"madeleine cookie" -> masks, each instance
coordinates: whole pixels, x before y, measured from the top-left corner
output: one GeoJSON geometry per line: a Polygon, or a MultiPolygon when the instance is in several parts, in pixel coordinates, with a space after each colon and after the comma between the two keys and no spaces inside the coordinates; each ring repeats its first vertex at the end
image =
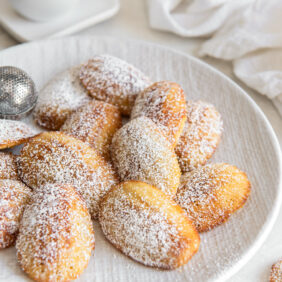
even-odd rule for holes
{"type": "Polygon", "coordinates": [[[122,124],[122,120],[121,115],[117,107],[111,104],[100,101],[93,100],[87,104],[81,107],[77,110],[71,114],[62,127],[61,131],[74,137],[81,140],[89,145],[94,148],[105,157],[109,159],[109,147],[111,143],[114,133],[120,128],[122,124]]]}
{"type": "Polygon", "coordinates": [[[64,184],[48,184],[34,192],[29,203],[24,212],[20,226],[18,239],[16,243],[17,255],[21,268],[27,273],[29,277],[36,281],[69,281],[77,278],[87,266],[94,246],[94,233],[92,223],[88,212],[86,206],[83,201],[73,188],[64,184]]]}
{"type": "Polygon", "coordinates": [[[99,201],[117,180],[115,173],[110,164],[91,147],[79,140],[59,132],[45,132],[32,139],[24,146],[18,159],[18,172],[23,182],[34,189],[47,183],[66,183],[75,187],[82,196],[86,203],[92,218],[97,216],[99,201]]]}
{"type": "Polygon", "coordinates": [[[120,110],[122,114],[130,115],[130,113],[137,95],[152,83],[141,71],[128,63],[118,58],[108,55],[97,55],[81,67],[80,72],[80,78],[83,85],[88,90],[90,95],[96,99],[101,100],[116,105],[120,110]]]}
{"type": "Polygon", "coordinates": [[[177,83],[166,81],[161,81],[155,83],[147,88],[137,96],[131,115],[131,119],[133,119],[141,116],[145,116],[149,118],[158,125],[170,142],[173,148],[175,147],[178,141],[179,137],[183,130],[185,122],[187,118],[187,114],[185,96],[182,88],[177,83]]]}
{"type": "Polygon", "coordinates": [[[174,269],[187,263],[193,255],[197,252],[200,242],[200,238],[195,228],[183,210],[172,200],[159,189],[145,183],[136,181],[128,181],[118,185],[107,194],[101,203],[101,207],[99,215],[99,220],[103,231],[108,240],[118,249],[131,258],[145,265],[165,269],[174,269]]]}
{"type": "Polygon", "coordinates": [[[198,231],[202,232],[210,230],[226,221],[232,213],[241,208],[245,203],[250,193],[250,183],[245,173],[234,166],[222,163],[220,164],[209,164],[187,173],[182,176],[180,185],[175,198],[176,202],[186,211],[188,216],[194,223],[198,231]]]}
{"type": "Polygon", "coordinates": [[[149,118],[143,117],[139,117],[139,118],[132,120],[119,129],[113,138],[112,145],[112,159],[122,181],[129,180],[137,180],[142,181],[157,187],[170,196],[174,196],[180,181],[180,176],[181,174],[176,155],[171,148],[171,145],[159,129],[149,118]]]}
{"type": "Polygon", "coordinates": [[[4,152],[0,152],[0,179],[8,179],[19,180],[19,178],[17,172],[16,158],[15,157],[13,154],[4,152]]]}
{"type": "Polygon", "coordinates": [[[25,123],[20,121],[12,120],[0,119],[0,149],[4,149],[13,147],[21,144],[25,142],[31,137],[36,135],[37,133],[30,127],[25,123]]]}
{"type": "Polygon", "coordinates": [[[271,272],[269,280],[269,282],[281,282],[282,280],[282,259],[279,260],[279,261],[272,265],[271,272]]]}
{"type": "Polygon", "coordinates": [[[175,151],[178,157],[180,166],[183,172],[187,172],[196,168],[201,165],[204,165],[213,154],[220,140],[223,129],[223,125],[221,115],[216,110],[213,105],[200,101],[187,101],[187,120],[177,146],[175,147],[175,151]]]}
{"type": "Polygon", "coordinates": [[[79,78],[79,67],[74,67],[57,75],[46,84],[39,94],[38,102],[36,107],[34,111],[34,119],[38,125],[48,130],[59,130],[67,118],[74,110],[78,108],[82,105],[90,101],[90,97],[88,96],[87,92],[81,84],[79,78]]]}
{"type": "Polygon", "coordinates": [[[16,180],[4,179],[0,179],[0,248],[6,248],[10,246],[15,242],[18,232],[20,220],[26,204],[31,194],[31,190],[25,185],[21,182],[16,180]]]}

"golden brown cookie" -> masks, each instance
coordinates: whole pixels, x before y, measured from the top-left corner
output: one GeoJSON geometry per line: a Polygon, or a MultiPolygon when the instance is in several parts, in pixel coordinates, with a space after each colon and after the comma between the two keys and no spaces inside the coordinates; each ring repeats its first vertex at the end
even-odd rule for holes
{"type": "Polygon", "coordinates": [[[139,118],[132,120],[126,124],[114,135],[112,143],[112,159],[122,181],[129,180],[137,180],[142,181],[157,187],[170,196],[174,196],[180,181],[180,176],[181,174],[176,155],[171,148],[171,144],[169,142],[163,135],[157,125],[152,122],[148,117],[140,117],[139,118]]]}
{"type": "Polygon", "coordinates": [[[93,100],[87,104],[81,107],[77,110],[71,114],[62,127],[61,131],[74,137],[86,143],[97,150],[101,154],[108,159],[110,156],[109,147],[111,143],[114,133],[120,128],[122,124],[122,120],[121,115],[117,107],[111,104],[100,101],[93,100]]]}
{"type": "Polygon", "coordinates": [[[187,118],[187,114],[185,96],[183,90],[180,85],[174,82],[166,81],[161,81],[155,83],[148,87],[142,92],[137,96],[131,115],[131,119],[133,119],[141,116],[145,116],[149,118],[158,125],[170,142],[173,148],[175,147],[182,132],[184,127],[185,122],[187,118]]]}
{"type": "Polygon", "coordinates": [[[19,235],[16,243],[17,255],[20,266],[27,273],[29,277],[36,281],[69,281],[77,278],[87,266],[94,246],[94,233],[91,220],[85,204],[73,187],[62,184],[47,184],[34,192],[29,203],[25,209],[20,226],[19,235]]]}
{"type": "Polygon", "coordinates": [[[271,270],[270,279],[269,277],[269,282],[282,282],[282,259],[279,260],[279,261],[272,265],[271,270]]]}
{"type": "Polygon", "coordinates": [[[19,180],[19,178],[17,172],[16,158],[13,154],[5,152],[0,152],[0,179],[8,179],[19,180]]]}
{"type": "Polygon", "coordinates": [[[236,167],[228,164],[220,163],[218,164],[209,164],[192,171],[184,174],[181,179],[181,183],[178,189],[175,199],[178,204],[186,211],[188,216],[194,223],[198,231],[202,232],[210,230],[226,221],[230,216],[233,213],[244,205],[250,193],[250,183],[245,173],[241,171],[236,167]]]}
{"type": "Polygon", "coordinates": [[[25,123],[20,121],[14,120],[12,120],[0,119],[0,149],[4,149],[13,147],[21,144],[25,142],[31,137],[36,135],[37,133],[29,126],[25,123]]]}
{"type": "Polygon", "coordinates": [[[136,181],[128,181],[120,184],[110,191],[102,201],[99,216],[99,220],[103,231],[108,240],[118,249],[131,258],[145,265],[165,269],[174,269],[187,263],[193,255],[197,252],[200,242],[200,238],[195,228],[183,210],[172,200],[159,189],[145,183],[136,181]]]}
{"type": "Polygon", "coordinates": [[[220,140],[223,129],[221,115],[217,111],[213,105],[200,101],[187,101],[187,120],[185,124],[184,129],[181,135],[178,143],[175,149],[182,172],[187,172],[192,170],[201,165],[204,165],[213,154],[220,140]]]}
{"type": "Polygon", "coordinates": [[[89,97],[85,88],[81,84],[79,78],[79,67],[74,67],[70,69],[58,74],[48,82],[40,92],[37,105],[34,111],[34,119],[38,125],[48,130],[59,130],[67,118],[71,113],[82,105],[90,101],[90,97],[89,97]]]}
{"type": "Polygon", "coordinates": [[[115,105],[119,108],[122,114],[129,115],[133,106],[135,100],[138,94],[151,84],[150,80],[138,69],[126,62],[116,57],[108,55],[96,55],[85,64],[81,66],[80,77],[82,83],[92,97],[115,105]]]}
{"type": "Polygon", "coordinates": [[[6,248],[10,246],[15,242],[18,232],[19,225],[25,206],[28,201],[31,194],[31,190],[25,185],[21,182],[16,180],[6,179],[0,179],[0,248],[6,248]]]}
{"type": "Polygon", "coordinates": [[[20,156],[18,158],[18,172],[23,182],[34,189],[47,183],[66,183],[74,186],[86,202],[87,206],[92,217],[96,218],[98,211],[98,206],[100,200],[117,180],[115,173],[112,168],[111,164],[108,162],[93,149],[83,142],[79,140],[60,132],[45,132],[32,139],[22,148],[20,156]]]}

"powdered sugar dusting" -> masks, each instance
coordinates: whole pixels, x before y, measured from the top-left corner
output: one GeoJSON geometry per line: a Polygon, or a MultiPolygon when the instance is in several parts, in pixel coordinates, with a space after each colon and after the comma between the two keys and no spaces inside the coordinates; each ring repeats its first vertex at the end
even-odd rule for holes
{"type": "Polygon", "coordinates": [[[207,202],[211,200],[214,189],[219,188],[229,181],[232,176],[228,169],[229,165],[225,164],[208,164],[204,166],[190,172],[184,174],[181,178],[181,184],[176,195],[177,201],[181,203],[181,205],[185,203],[187,204],[198,201],[202,204],[206,204],[207,202]]]}
{"type": "Polygon", "coordinates": [[[199,231],[207,231],[207,228],[210,229],[226,220],[230,214],[242,206],[249,194],[249,184],[245,175],[235,167],[224,163],[219,163],[217,164],[209,164],[184,174],[181,178],[181,183],[178,189],[175,199],[178,204],[186,211],[188,216],[192,219],[199,231]],[[237,186],[234,188],[230,187],[225,191],[222,190],[223,187],[228,187],[228,185],[237,186]],[[239,198],[238,204],[232,204],[232,200],[237,200],[235,199],[239,198]],[[224,192],[228,194],[229,202],[224,196],[224,192]],[[241,186],[246,183],[246,188],[241,186]],[[241,187],[239,192],[237,187],[241,187]],[[221,203],[220,201],[227,201],[221,203]]]}
{"type": "Polygon", "coordinates": [[[74,67],[59,74],[49,81],[40,93],[37,105],[34,111],[34,117],[37,123],[41,126],[48,129],[57,130],[59,129],[71,112],[78,108],[82,105],[90,101],[90,99],[85,88],[81,84],[79,78],[79,67],[74,67]]]}
{"type": "Polygon", "coordinates": [[[0,182],[0,248],[4,248],[8,247],[13,244],[15,240],[18,233],[19,224],[25,205],[29,198],[31,194],[31,190],[21,182],[16,180],[5,179],[1,179],[0,182]]]}
{"type": "MultiPolygon", "coordinates": [[[[180,230],[184,230],[190,222],[186,222],[181,226],[175,224],[173,218],[168,217],[169,211],[173,210],[173,203],[162,197],[159,192],[154,193],[156,188],[151,188],[144,184],[138,188],[147,191],[139,194],[137,188],[131,192],[127,192],[122,188],[127,184],[126,182],[121,184],[109,193],[105,200],[102,202],[100,214],[100,222],[103,232],[110,242],[127,255],[137,261],[149,266],[153,266],[166,269],[170,269],[175,268],[188,261],[181,261],[180,254],[183,250],[187,251],[188,245],[193,246],[188,256],[190,258],[198,247],[199,241],[197,236],[188,238],[184,238],[180,230]],[[159,202],[155,206],[142,194],[146,194],[148,189],[148,196],[159,202]]],[[[184,216],[174,213],[174,217],[184,216]]],[[[138,186],[138,181],[132,185],[138,186]]]]}
{"type": "Polygon", "coordinates": [[[212,156],[220,140],[223,129],[223,123],[220,114],[216,110],[213,105],[200,101],[187,101],[187,120],[183,132],[175,149],[176,154],[177,154],[182,171],[186,172],[194,169],[201,165],[205,164],[208,159],[212,156]]]}
{"type": "Polygon", "coordinates": [[[0,179],[10,179],[19,180],[19,178],[17,172],[17,168],[16,163],[15,156],[10,153],[8,153],[0,152],[0,179]]]}
{"type": "Polygon", "coordinates": [[[117,105],[124,114],[130,114],[130,112],[137,95],[147,87],[151,82],[141,71],[128,63],[118,58],[108,55],[97,55],[81,67],[80,74],[80,78],[83,84],[92,96],[97,99],[100,100],[117,105]]]}
{"type": "Polygon", "coordinates": [[[85,200],[90,213],[93,217],[97,216],[99,201],[117,180],[111,165],[107,162],[91,148],[79,140],[58,132],[45,132],[34,138],[24,146],[18,159],[18,165],[19,175],[24,182],[31,187],[36,188],[49,182],[54,183],[67,183],[73,185],[85,200]]]}
{"type": "Polygon", "coordinates": [[[174,195],[179,184],[180,174],[180,170],[175,153],[170,148],[170,143],[163,135],[155,124],[149,119],[145,117],[140,117],[131,121],[125,125],[114,135],[112,145],[112,157],[114,164],[117,169],[118,173],[122,180],[137,180],[145,182],[155,186],[159,188],[166,193],[170,195],[174,195]]]}
{"type": "Polygon", "coordinates": [[[16,246],[19,261],[23,269],[34,279],[44,281],[64,281],[76,278],[75,272],[79,269],[80,271],[84,269],[87,264],[90,257],[90,253],[94,246],[94,235],[90,218],[84,203],[72,187],[54,184],[48,184],[43,187],[38,188],[33,194],[30,202],[25,209],[20,227],[20,230],[16,246]],[[80,219],[76,218],[79,214],[80,219]],[[79,255],[79,259],[75,258],[79,255]]]}
{"type": "Polygon", "coordinates": [[[93,100],[87,104],[81,107],[77,110],[71,114],[62,127],[61,131],[81,140],[89,145],[94,148],[105,157],[109,158],[109,147],[111,143],[114,134],[121,126],[122,122],[121,115],[117,107],[113,105],[100,101],[93,100]]]}
{"type": "Polygon", "coordinates": [[[0,149],[3,149],[12,147],[20,144],[24,142],[29,138],[37,134],[36,133],[36,132],[24,122],[13,120],[0,119],[0,149]]]}
{"type": "Polygon", "coordinates": [[[282,259],[278,260],[275,264],[272,265],[270,277],[269,282],[281,282],[282,280],[282,259]]]}
{"type": "Polygon", "coordinates": [[[138,95],[131,113],[131,119],[133,119],[141,116],[145,116],[149,118],[159,126],[166,136],[171,143],[175,146],[182,131],[186,120],[186,106],[184,93],[181,87],[177,83],[166,81],[162,81],[153,84],[138,95]]]}

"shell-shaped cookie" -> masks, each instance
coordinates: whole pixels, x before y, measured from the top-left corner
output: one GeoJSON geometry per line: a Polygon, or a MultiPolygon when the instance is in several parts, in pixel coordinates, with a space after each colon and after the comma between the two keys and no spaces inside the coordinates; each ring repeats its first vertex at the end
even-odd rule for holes
{"type": "Polygon", "coordinates": [[[17,172],[16,158],[13,154],[5,152],[0,152],[0,179],[8,179],[19,180],[19,178],[17,172]]]}
{"type": "Polygon", "coordinates": [[[201,232],[207,231],[225,222],[230,216],[233,213],[244,205],[250,193],[250,183],[245,173],[241,171],[236,167],[228,164],[220,163],[218,164],[209,164],[187,173],[182,176],[180,185],[175,198],[176,202],[186,211],[188,216],[194,223],[198,231],[201,232]]]}
{"type": "Polygon", "coordinates": [[[204,165],[213,154],[220,140],[223,129],[223,123],[220,115],[213,105],[200,101],[187,101],[187,120],[177,146],[175,147],[175,151],[178,157],[180,166],[183,172],[187,172],[196,168],[201,165],[204,165]]]}
{"type": "Polygon", "coordinates": [[[94,246],[94,233],[91,220],[85,204],[73,187],[62,184],[49,184],[36,190],[33,194],[29,203],[25,209],[20,226],[18,238],[16,243],[17,255],[21,268],[27,273],[29,277],[36,281],[69,281],[77,278],[87,266],[94,246]]]}
{"type": "Polygon", "coordinates": [[[31,194],[31,190],[25,185],[21,182],[16,180],[4,179],[0,179],[0,248],[6,248],[10,246],[15,242],[18,232],[19,225],[21,218],[22,214],[31,194]]]}
{"type": "Polygon", "coordinates": [[[80,82],[79,77],[79,67],[74,67],[70,69],[62,72],[57,75],[48,82],[40,92],[37,105],[34,111],[34,119],[38,125],[46,129],[51,130],[59,130],[67,118],[71,113],[82,105],[90,101],[90,97],[88,96],[87,92],[80,82]]]}
{"type": "Polygon", "coordinates": [[[117,107],[111,104],[100,101],[94,100],[81,107],[77,110],[71,114],[62,127],[61,131],[85,142],[89,145],[94,148],[105,157],[109,159],[109,147],[111,143],[114,133],[120,128],[122,124],[122,120],[120,112],[117,107]]]}
{"type": "Polygon", "coordinates": [[[21,144],[25,142],[31,137],[36,135],[37,133],[29,126],[25,123],[20,121],[14,120],[12,120],[0,119],[0,149],[4,149],[13,147],[21,144]]]}
{"type": "Polygon", "coordinates": [[[118,185],[108,193],[101,203],[101,208],[99,216],[99,220],[103,231],[108,240],[117,248],[125,254],[135,260],[146,265],[166,269],[174,269],[187,263],[190,258],[197,252],[200,242],[199,236],[195,228],[183,210],[169,197],[157,188],[142,182],[132,181],[128,181],[118,185]]]}
{"type": "Polygon", "coordinates": [[[175,147],[182,132],[184,127],[185,122],[187,118],[186,113],[187,115],[185,96],[183,90],[180,85],[174,82],[166,81],[161,81],[155,83],[148,87],[142,92],[137,96],[131,115],[131,119],[133,119],[141,116],[145,116],[149,118],[158,125],[170,142],[173,148],[175,147]]]}
{"type": "Polygon", "coordinates": [[[152,83],[142,72],[130,64],[116,57],[108,55],[98,55],[95,56],[82,66],[80,72],[80,78],[82,83],[89,92],[90,95],[96,99],[101,100],[116,105],[120,110],[122,114],[130,115],[130,113],[137,95],[152,83]]]}
{"type": "Polygon", "coordinates": [[[276,262],[276,263],[272,265],[271,270],[270,276],[269,278],[269,282],[281,282],[282,280],[282,259],[280,259],[280,260],[276,262]]]}
{"type": "Polygon", "coordinates": [[[132,120],[126,124],[114,135],[112,143],[112,159],[122,181],[129,180],[137,180],[142,181],[157,187],[169,195],[174,196],[180,181],[180,176],[181,174],[176,155],[171,148],[171,144],[169,142],[163,135],[156,124],[146,117],[139,117],[139,118],[132,120]]]}
{"type": "Polygon", "coordinates": [[[45,132],[32,139],[22,148],[20,156],[18,158],[18,173],[24,183],[33,188],[36,188],[47,183],[66,183],[75,187],[82,196],[86,203],[92,218],[97,216],[99,201],[117,180],[115,173],[109,163],[92,148],[83,142],[70,136],[64,134],[60,132],[45,132]]]}

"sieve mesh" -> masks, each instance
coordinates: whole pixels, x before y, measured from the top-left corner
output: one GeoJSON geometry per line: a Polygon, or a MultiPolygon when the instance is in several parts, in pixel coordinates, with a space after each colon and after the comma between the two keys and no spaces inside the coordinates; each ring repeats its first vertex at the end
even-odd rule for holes
{"type": "Polygon", "coordinates": [[[34,83],[27,73],[20,69],[15,67],[9,66],[0,67],[0,117],[3,118],[16,119],[30,112],[35,105],[37,99],[37,95],[34,83]]]}

